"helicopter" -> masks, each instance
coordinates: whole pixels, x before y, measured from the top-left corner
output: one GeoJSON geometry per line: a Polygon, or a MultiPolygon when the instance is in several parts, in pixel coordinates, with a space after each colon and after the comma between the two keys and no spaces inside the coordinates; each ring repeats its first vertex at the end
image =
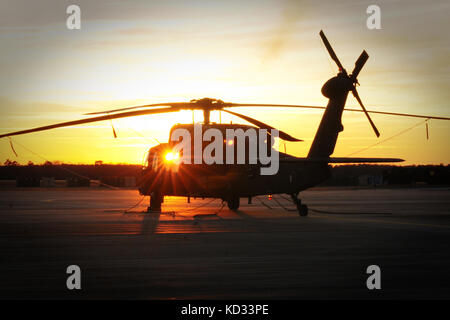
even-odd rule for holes
{"type": "MultiPolygon", "coordinates": [[[[187,197],[190,203],[190,197],[217,198],[227,203],[229,209],[235,211],[239,209],[241,198],[247,198],[250,204],[252,197],[262,195],[285,194],[290,196],[300,216],[308,216],[308,208],[299,197],[300,192],[317,185],[330,177],[330,164],[343,163],[391,163],[405,161],[397,158],[378,158],[332,157],[339,133],[344,130],[341,119],[344,110],[364,113],[377,137],[381,135],[371,118],[370,113],[431,119],[450,120],[450,118],[411,114],[366,110],[356,88],[359,84],[357,78],[369,57],[365,50],[360,54],[351,73],[347,74],[324,33],[320,31],[320,36],[330,56],[339,68],[338,74],[330,79],[323,85],[321,92],[328,100],[327,107],[319,106],[248,103],[233,103],[211,98],[195,99],[188,102],[174,102],[150,104],[89,113],[93,117],[3,134],[0,138],[100,121],[145,115],[177,112],[183,110],[202,110],[204,120],[202,124],[177,124],[172,127],[170,137],[176,132],[182,131],[194,136],[197,129],[202,133],[212,129],[220,137],[226,136],[230,130],[247,133],[255,130],[263,134],[255,134],[251,140],[250,134],[240,141],[236,137],[221,139],[215,142],[215,161],[200,160],[191,153],[179,152],[177,145],[172,139],[167,143],[161,143],[149,149],[147,158],[138,181],[139,194],[151,196],[147,212],[161,212],[161,207],[165,196],[178,196],[187,197]],[[324,113],[307,156],[297,157],[275,150],[274,143],[276,137],[282,140],[295,142],[302,141],[283,131],[248,116],[229,110],[234,107],[280,107],[324,109],[324,113]],[[210,121],[211,111],[222,111],[245,120],[253,125],[215,123],[210,121]],[[262,170],[268,166],[261,157],[263,153],[272,155],[276,153],[277,169],[274,174],[263,175],[262,170]],[[346,109],[345,104],[350,91],[362,109],[346,109]],[[225,162],[223,154],[223,150],[231,150],[235,153],[230,158],[235,161],[225,162]],[[237,161],[236,154],[241,150],[244,155],[244,161],[237,161]],[[255,144],[256,150],[251,157],[249,151],[255,144]]],[[[209,145],[202,139],[200,145],[200,156],[209,145]]]]}

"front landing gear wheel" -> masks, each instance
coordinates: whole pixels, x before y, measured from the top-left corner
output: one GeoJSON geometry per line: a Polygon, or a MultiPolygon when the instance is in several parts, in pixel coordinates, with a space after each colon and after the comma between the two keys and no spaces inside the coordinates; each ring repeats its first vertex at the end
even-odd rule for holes
{"type": "Polygon", "coordinates": [[[147,210],[147,212],[161,212],[161,205],[163,201],[164,196],[157,192],[152,192],[150,196],[150,205],[147,210]]]}
{"type": "Polygon", "coordinates": [[[307,205],[302,205],[302,204],[298,206],[298,211],[300,216],[307,216],[308,214],[308,209],[307,205]]]}
{"type": "Polygon", "coordinates": [[[239,207],[240,203],[240,198],[238,197],[233,197],[228,200],[227,201],[227,205],[229,209],[233,211],[237,211],[239,207]]]}

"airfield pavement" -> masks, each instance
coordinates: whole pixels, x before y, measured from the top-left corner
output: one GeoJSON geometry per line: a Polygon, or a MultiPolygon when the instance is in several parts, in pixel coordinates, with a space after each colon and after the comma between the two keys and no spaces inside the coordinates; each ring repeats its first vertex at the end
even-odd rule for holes
{"type": "Polygon", "coordinates": [[[292,204],[279,196],[254,198],[252,206],[247,204],[247,199],[241,199],[240,211],[232,212],[225,206],[221,209],[221,200],[197,199],[187,205],[186,198],[166,198],[161,215],[140,213],[146,209],[148,198],[127,213],[123,212],[137,203],[141,198],[136,190],[62,189],[18,189],[0,190],[0,299],[77,299],[82,298],[113,299],[311,299],[450,298],[450,188],[372,189],[334,188],[305,191],[300,196],[310,209],[309,217],[299,217],[292,204]],[[373,264],[381,267],[381,290],[368,290],[366,286],[366,267],[373,264]],[[66,267],[77,264],[81,269],[81,290],[67,290],[66,285],[66,267]]]}

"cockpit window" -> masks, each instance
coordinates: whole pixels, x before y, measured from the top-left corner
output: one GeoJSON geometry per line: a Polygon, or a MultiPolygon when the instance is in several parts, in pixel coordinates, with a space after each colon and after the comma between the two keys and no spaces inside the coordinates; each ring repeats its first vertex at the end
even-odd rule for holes
{"type": "Polygon", "coordinates": [[[153,156],[152,163],[152,169],[156,170],[158,168],[160,161],[159,156],[160,155],[156,154],[153,156]]]}

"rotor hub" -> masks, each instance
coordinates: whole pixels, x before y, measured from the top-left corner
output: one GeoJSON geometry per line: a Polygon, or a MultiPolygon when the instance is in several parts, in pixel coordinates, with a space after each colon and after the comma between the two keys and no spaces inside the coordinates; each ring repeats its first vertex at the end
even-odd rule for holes
{"type": "Polygon", "coordinates": [[[352,82],[348,76],[343,74],[344,73],[339,73],[337,76],[330,79],[324,84],[321,90],[322,94],[326,97],[330,99],[334,99],[339,97],[339,96],[343,94],[347,94],[352,88],[352,82]]]}
{"type": "Polygon", "coordinates": [[[205,125],[210,123],[210,112],[214,110],[220,110],[224,107],[224,103],[222,100],[210,98],[204,98],[200,99],[194,99],[190,101],[193,105],[193,109],[198,109],[203,110],[204,121],[205,125]]]}
{"type": "Polygon", "coordinates": [[[210,98],[204,98],[200,99],[194,99],[189,102],[193,103],[195,108],[198,109],[206,109],[213,110],[222,109],[224,105],[224,103],[222,100],[210,98]]]}

